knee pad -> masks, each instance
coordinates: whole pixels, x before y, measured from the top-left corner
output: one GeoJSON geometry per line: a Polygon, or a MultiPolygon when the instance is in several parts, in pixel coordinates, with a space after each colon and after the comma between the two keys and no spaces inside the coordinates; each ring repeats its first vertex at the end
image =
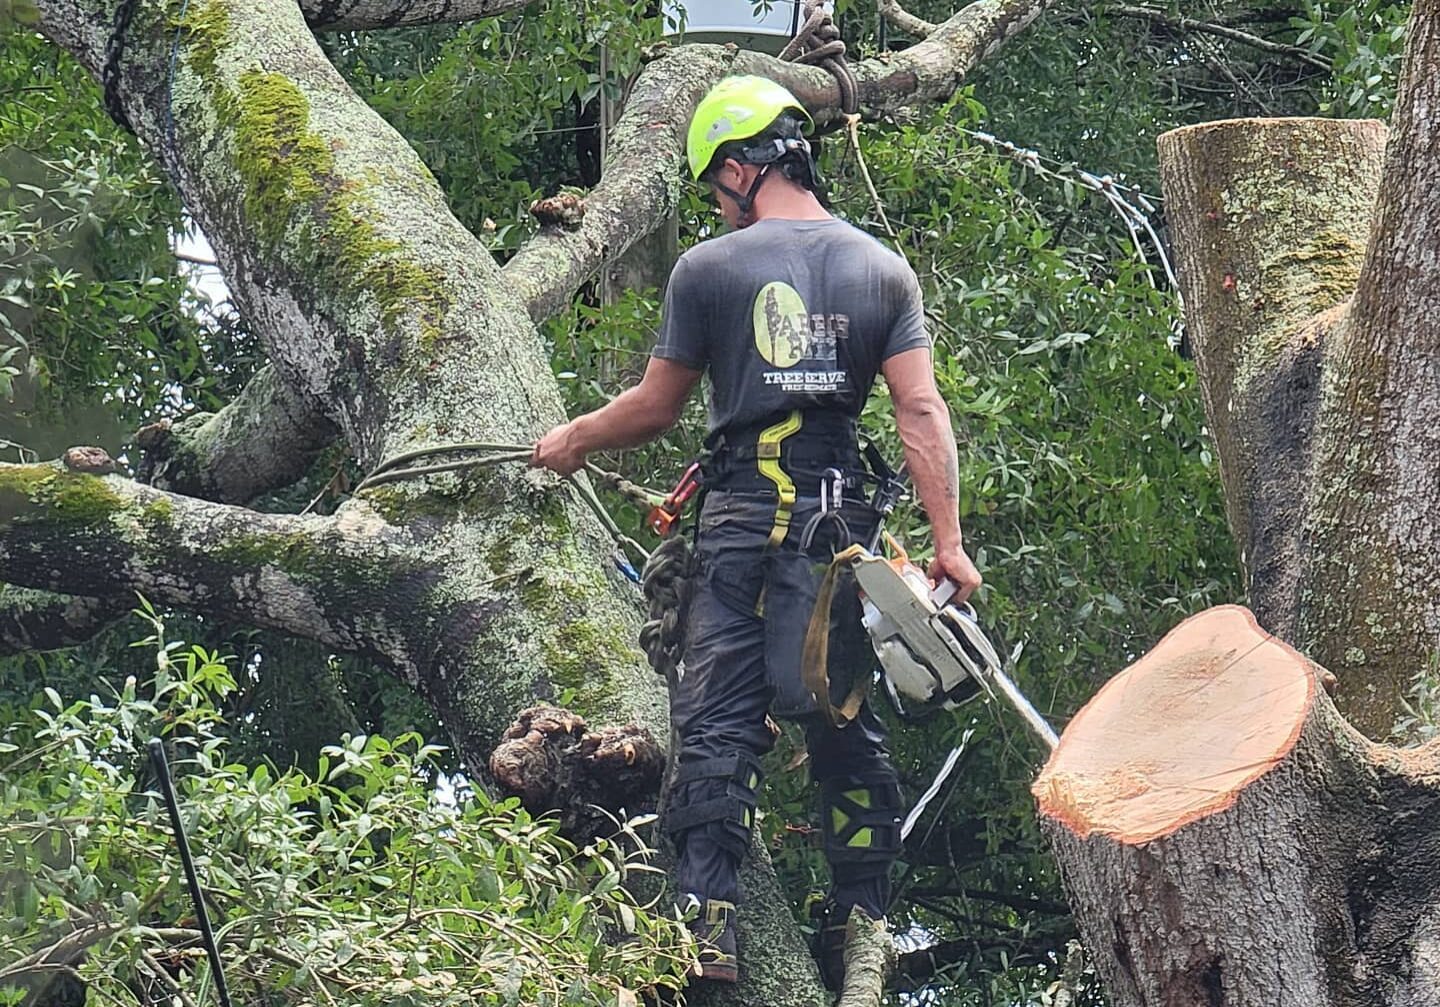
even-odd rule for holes
{"type": "Polygon", "coordinates": [[[821,784],[821,806],[823,845],[827,860],[833,865],[872,865],[883,871],[899,854],[903,807],[899,787],[893,776],[887,775],[872,780],[828,779],[821,784]]]}
{"type": "Polygon", "coordinates": [[[666,813],[666,831],[682,846],[685,834],[694,829],[702,828],[737,857],[743,857],[747,849],[758,803],[758,788],[763,774],[759,759],[745,751],[683,764],[677,772],[666,813]]]}

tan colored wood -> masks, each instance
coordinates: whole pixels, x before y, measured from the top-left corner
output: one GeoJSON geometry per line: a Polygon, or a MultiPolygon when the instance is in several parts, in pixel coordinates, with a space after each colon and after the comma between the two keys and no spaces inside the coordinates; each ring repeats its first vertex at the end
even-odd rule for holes
{"type": "Polygon", "coordinates": [[[1065,825],[1082,838],[1097,832],[1124,842],[1145,842],[1233,804],[1237,793],[1289,755],[1312,702],[1316,679],[1311,662],[1260,628],[1251,612],[1241,606],[1222,606],[1190,618],[1175,628],[1150,652],[1111,680],[1072,720],[1061,743],[1033,787],[1041,814],[1065,825]]]}

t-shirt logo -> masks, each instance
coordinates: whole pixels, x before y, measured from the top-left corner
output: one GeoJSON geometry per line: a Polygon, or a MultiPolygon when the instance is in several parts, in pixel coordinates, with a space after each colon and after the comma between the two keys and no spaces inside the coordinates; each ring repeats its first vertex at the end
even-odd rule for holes
{"type": "Polygon", "coordinates": [[[780,386],[784,391],[832,393],[841,390],[847,384],[847,373],[837,367],[837,342],[848,337],[849,317],[842,314],[811,314],[800,294],[791,286],[781,281],[773,281],[762,288],[756,298],[751,316],[756,347],[765,362],[782,370],[766,372],[763,377],[765,385],[780,386]],[[808,367],[805,371],[791,370],[803,363],[808,367]]]}
{"type": "Polygon", "coordinates": [[[783,282],[775,281],[766,285],[757,296],[753,314],[753,327],[757,349],[765,360],[774,367],[791,368],[809,353],[809,313],[801,296],[794,288],[783,282]]]}

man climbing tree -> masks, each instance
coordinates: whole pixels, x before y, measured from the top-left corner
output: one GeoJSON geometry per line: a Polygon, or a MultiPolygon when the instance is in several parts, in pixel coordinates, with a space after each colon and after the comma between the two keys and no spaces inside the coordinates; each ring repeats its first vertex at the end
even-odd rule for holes
{"type": "MultiPolygon", "coordinates": [[[[955,581],[961,601],[979,587],[981,577],[963,549],[958,514],[957,457],[948,408],[936,388],[918,281],[903,259],[827,212],[817,198],[818,175],[806,134],[812,120],[789,90],[758,76],[722,80],[700,103],[688,128],[687,157],[692,177],[709,185],[731,232],[696,246],[679,259],[666,292],[661,335],[643,379],[606,406],[551,430],[535,447],[533,463],[566,475],[578,470],[590,452],[642,444],[671,426],[703,372],[710,375],[710,418],[698,546],[701,572],[689,613],[683,675],[670,702],[680,748],[666,825],[680,852],[676,881],[702,944],[701,977],[731,984],[738,979],[735,920],[740,865],[749,842],[763,757],[775,740],[765,721],[768,710],[804,725],[812,776],[821,789],[824,850],[833,875],[816,949],[827,986],[840,987],[845,924],[853,908],[879,920],[889,903],[889,869],[899,849],[901,796],[880,720],[863,704],[852,722],[838,725],[801,680],[801,651],[825,564],[834,550],[869,538],[879,517],[865,502],[866,477],[855,424],[877,373],[883,373],[893,399],[908,466],[934,532],[935,556],[928,573],[955,581]]],[[[831,695],[843,695],[871,669],[854,593],[833,607],[831,695]]]]}

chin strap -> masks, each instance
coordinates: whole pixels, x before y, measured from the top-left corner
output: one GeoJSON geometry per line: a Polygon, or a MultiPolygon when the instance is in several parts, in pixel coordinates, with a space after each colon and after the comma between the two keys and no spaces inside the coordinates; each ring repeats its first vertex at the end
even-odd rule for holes
{"type": "Polygon", "coordinates": [[[737,221],[737,228],[745,228],[754,222],[753,211],[755,198],[761,186],[768,176],[771,166],[767,164],[761,168],[745,194],[740,193],[718,182],[713,183],[715,187],[728,196],[736,203],[739,214],[737,221]]]}

